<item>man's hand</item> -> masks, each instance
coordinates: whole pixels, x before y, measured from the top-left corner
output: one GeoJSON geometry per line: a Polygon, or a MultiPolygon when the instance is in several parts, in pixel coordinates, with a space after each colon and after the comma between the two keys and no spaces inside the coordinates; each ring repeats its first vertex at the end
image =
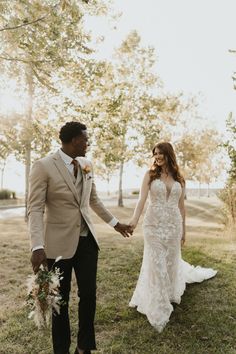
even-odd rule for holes
{"type": "Polygon", "coordinates": [[[133,231],[131,226],[126,224],[122,224],[118,222],[114,227],[115,230],[123,235],[123,237],[128,237],[132,235],[133,231]]]}
{"type": "Polygon", "coordinates": [[[41,264],[46,268],[47,268],[47,261],[46,254],[44,250],[45,249],[39,249],[32,252],[31,261],[32,267],[35,274],[37,273],[41,264]]]}

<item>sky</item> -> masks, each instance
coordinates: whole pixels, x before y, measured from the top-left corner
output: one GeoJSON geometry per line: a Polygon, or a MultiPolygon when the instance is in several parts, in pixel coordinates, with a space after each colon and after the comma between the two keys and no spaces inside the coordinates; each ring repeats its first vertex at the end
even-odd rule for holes
{"type": "MultiPolygon", "coordinates": [[[[230,112],[236,113],[236,92],[233,88],[232,74],[236,69],[236,55],[229,53],[229,49],[236,49],[236,23],[235,19],[236,9],[236,0],[147,0],[143,1],[131,0],[114,0],[114,12],[118,13],[122,12],[122,15],[117,22],[108,22],[103,17],[97,20],[93,18],[87,21],[86,25],[98,36],[105,35],[105,41],[100,44],[99,57],[109,58],[114,47],[119,45],[122,40],[132,30],[136,29],[140,35],[144,45],[152,45],[155,49],[157,57],[156,71],[161,78],[166,90],[173,93],[183,92],[185,96],[196,96],[199,103],[198,110],[200,115],[205,118],[206,123],[225,133],[225,120],[230,112]]],[[[6,185],[16,190],[23,190],[23,167],[13,161],[8,164],[6,174],[6,185]]],[[[125,170],[124,183],[124,188],[136,188],[140,186],[143,170],[135,168],[131,163],[125,170]]],[[[99,179],[98,190],[105,190],[107,185],[99,179]]],[[[118,181],[115,177],[111,184],[111,189],[117,189],[118,181]]],[[[189,124],[193,123],[190,116],[189,124]]]]}
{"type": "MultiPolygon", "coordinates": [[[[106,39],[102,49],[105,57],[109,57],[113,46],[118,46],[121,41],[131,30],[136,29],[141,36],[143,43],[154,47],[157,55],[157,62],[156,69],[164,84],[167,91],[174,92],[182,92],[187,96],[193,95],[198,97],[199,111],[202,116],[214,123],[217,128],[225,130],[225,119],[231,111],[235,112],[236,93],[233,89],[232,75],[236,68],[236,55],[229,53],[229,49],[236,49],[236,23],[235,19],[236,5],[236,0],[177,0],[147,0],[143,1],[127,0],[115,0],[115,9],[123,14],[117,24],[117,29],[106,32],[106,39]]],[[[105,32],[106,28],[101,18],[96,25],[96,32],[105,32]]]]}

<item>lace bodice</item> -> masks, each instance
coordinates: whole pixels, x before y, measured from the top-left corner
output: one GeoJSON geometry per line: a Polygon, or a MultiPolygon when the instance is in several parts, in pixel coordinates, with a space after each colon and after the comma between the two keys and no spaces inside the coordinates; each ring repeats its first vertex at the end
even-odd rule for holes
{"type": "Polygon", "coordinates": [[[178,207],[179,200],[182,192],[182,188],[179,182],[175,181],[174,181],[170,190],[169,192],[164,182],[159,179],[156,179],[151,183],[149,195],[149,201],[150,205],[154,206],[158,206],[165,207],[165,206],[178,207]]]}
{"type": "Polygon", "coordinates": [[[165,183],[159,179],[155,179],[150,186],[149,179],[149,174],[146,172],[140,192],[139,199],[134,212],[131,222],[132,225],[136,226],[144,207],[147,198],[149,195],[149,203],[148,210],[157,208],[164,210],[172,208],[178,209],[179,214],[179,200],[183,201],[184,191],[180,183],[176,181],[174,181],[169,191],[165,183]]]}
{"type": "Polygon", "coordinates": [[[166,186],[164,182],[156,178],[151,184],[149,192],[149,201],[147,209],[144,218],[143,225],[148,228],[147,234],[150,230],[152,235],[156,234],[155,235],[162,239],[167,239],[176,238],[180,239],[182,235],[182,224],[183,222],[179,207],[179,202],[182,192],[182,188],[179,182],[174,181],[169,191],[168,191],[166,186]],[[151,230],[150,226],[155,227],[156,231],[151,230]]]}

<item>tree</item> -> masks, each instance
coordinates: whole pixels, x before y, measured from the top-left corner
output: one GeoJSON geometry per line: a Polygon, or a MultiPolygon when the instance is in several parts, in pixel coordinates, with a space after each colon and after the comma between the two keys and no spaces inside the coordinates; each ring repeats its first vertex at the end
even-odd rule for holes
{"type": "Polygon", "coordinates": [[[103,77],[93,100],[89,103],[93,118],[92,123],[93,130],[96,143],[93,149],[93,154],[101,166],[102,162],[104,172],[110,168],[114,171],[119,169],[119,186],[118,205],[123,206],[122,182],[125,163],[132,160],[141,165],[145,164],[150,156],[153,146],[160,138],[169,137],[168,127],[175,125],[180,114],[187,107],[181,101],[181,95],[168,95],[161,92],[162,83],[154,71],[155,56],[154,49],[150,47],[142,47],[141,43],[141,39],[137,32],[133,31],[125,38],[120,47],[116,49],[113,58],[111,62],[104,63],[103,77]],[[160,89],[160,93],[156,94],[156,89],[160,89]]]}
{"type": "Polygon", "coordinates": [[[11,145],[9,145],[5,136],[4,131],[8,129],[14,124],[16,124],[16,117],[13,118],[15,119],[11,119],[8,117],[1,117],[0,122],[0,161],[1,181],[1,186],[0,188],[3,189],[4,183],[4,174],[7,161],[8,158],[13,152],[11,145]]]}
{"type": "Polygon", "coordinates": [[[230,159],[231,164],[229,172],[229,178],[230,182],[234,182],[236,179],[236,120],[232,113],[230,113],[228,118],[226,122],[227,128],[227,130],[229,134],[229,138],[225,143],[224,145],[227,150],[228,155],[230,159]]]}
{"type": "Polygon", "coordinates": [[[181,102],[181,95],[172,95],[164,93],[158,96],[150,95],[143,95],[140,99],[140,109],[136,117],[135,129],[139,138],[135,147],[135,154],[134,161],[140,166],[149,164],[153,146],[159,141],[163,140],[168,141],[172,141],[172,135],[171,131],[175,128],[178,123],[181,112],[189,108],[181,102]]]}
{"type": "Polygon", "coordinates": [[[221,192],[220,197],[223,201],[225,205],[228,219],[228,222],[233,224],[235,227],[236,223],[236,122],[235,118],[231,112],[226,122],[229,135],[229,139],[223,144],[226,149],[231,162],[229,171],[228,172],[228,179],[225,187],[223,191],[221,192]]]}
{"type": "Polygon", "coordinates": [[[24,115],[21,126],[13,127],[8,133],[8,140],[12,142],[13,131],[23,137],[17,145],[13,144],[16,151],[23,153],[26,170],[26,200],[28,192],[28,179],[31,162],[32,149],[37,145],[43,146],[40,141],[36,143],[36,136],[40,140],[43,135],[37,134],[37,130],[46,129],[45,120],[41,123],[41,118],[37,119],[41,111],[46,112],[47,117],[51,110],[50,105],[44,105],[49,102],[54,104],[55,97],[61,96],[54,108],[60,106],[60,111],[67,110],[70,103],[64,95],[65,85],[69,83],[68,77],[76,76],[79,83],[81,92],[88,86],[90,61],[89,56],[92,51],[88,46],[90,36],[83,30],[83,18],[85,13],[98,13],[104,10],[104,2],[75,1],[65,0],[60,1],[38,0],[24,0],[1,3],[0,28],[0,40],[1,44],[0,57],[5,73],[15,77],[20,90],[25,92],[28,97],[24,115]],[[39,105],[38,96],[44,97],[39,105]]]}
{"type": "Polygon", "coordinates": [[[112,177],[114,173],[114,167],[112,162],[111,161],[103,162],[105,163],[100,163],[100,161],[96,161],[95,168],[96,175],[97,175],[101,178],[106,181],[107,185],[107,195],[110,196],[110,182],[112,177]]]}
{"type": "Polygon", "coordinates": [[[4,173],[7,160],[7,159],[11,152],[10,151],[7,146],[0,141],[0,164],[1,182],[0,189],[3,189],[4,183],[4,173]]]}
{"type": "Polygon", "coordinates": [[[176,142],[175,146],[178,159],[181,168],[186,179],[191,179],[197,181],[199,184],[199,196],[200,196],[201,183],[207,183],[208,185],[212,182],[219,176],[222,171],[222,164],[216,163],[217,160],[216,157],[219,153],[220,146],[221,140],[217,131],[209,128],[205,128],[205,129],[192,131],[184,132],[181,138],[176,142]]]}
{"type": "Polygon", "coordinates": [[[97,92],[95,99],[90,104],[94,109],[93,120],[92,124],[95,131],[96,141],[103,142],[97,145],[94,151],[94,155],[101,156],[103,164],[107,165],[106,161],[112,161],[114,169],[119,167],[119,190],[118,205],[123,206],[122,180],[124,169],[124,165],[127,161],[131,160],[135,153],[132,142],[137,140],[135,129],[135,125],[137,121],[137,116],[141,108],[141,97],[152,88],[157,81],[157,77],[153,74],[153,67],[155,60],[154,52],[153,48],[143,48],[141,45],[141,39],[137,32],[133,31],[128,35],[119,48],[115,50],[112,62],[106,64],[106,72],[102,79],[102,83],[97,92]],[[110,146],[104,153],[100,155],[101,146],[110,146]]]}

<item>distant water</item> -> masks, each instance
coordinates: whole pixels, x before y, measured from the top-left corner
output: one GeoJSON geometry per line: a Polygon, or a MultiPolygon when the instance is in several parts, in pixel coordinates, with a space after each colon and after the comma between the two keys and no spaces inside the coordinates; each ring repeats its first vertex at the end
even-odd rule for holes
{"type": "Polygon", "coordinates": [[[5,219],[15,217],[23,217],[25,214],[25,207],[19,207],[17,208],[1,209],[0,210],[0,219],[5,219]]]}
{"type": "MultiPolygon", "coordinates": [[[[24,217],[25,213],[25,207],[21,207],[7,208],[7,206],[5,210],[5,208],[1,208],[0,211],[0,220],[5,219],[17,217],[24,217]]],[[[102,198],[101,199],[105,206],[109,209],[109,207],[117,206],[117,198],[112,197],[110,198],[104,198],[106,197],[102,198]]],[[[125,206],[129,206],[134,203],[137,196],[136,197],[130,198],[124,198],[124,204],[125,206]]]]}

